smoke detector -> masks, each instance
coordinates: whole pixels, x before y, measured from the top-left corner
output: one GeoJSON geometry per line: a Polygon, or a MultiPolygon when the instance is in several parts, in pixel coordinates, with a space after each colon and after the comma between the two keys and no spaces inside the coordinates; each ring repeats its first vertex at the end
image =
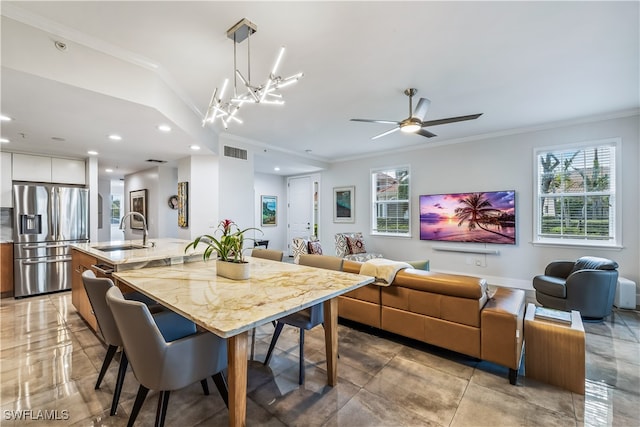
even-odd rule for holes
{"type": "Polygon", "coordinates": [[[67,44],[61,41],[56,41],[58,40],[54,41],[54,44],[57,49],[61,51],[66,51],[67,49],[67,44]]]}

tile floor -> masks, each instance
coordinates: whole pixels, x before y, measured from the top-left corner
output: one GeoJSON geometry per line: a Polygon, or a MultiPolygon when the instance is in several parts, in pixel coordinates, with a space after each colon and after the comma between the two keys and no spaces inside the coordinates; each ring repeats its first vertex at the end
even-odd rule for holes
{"type": "MultiPolygon", "coordinates": [[[[247,426],[576,426],[640,426],[640,311],[616,310],[602,324],[586,324],[586,396],[578,395],[524,377],[524,362],[516,387],[508,383],[506,369],[430,346],[406,340],[352,324],[339,325],[339,384],[332,388],[326,385],[323,332],[319,327],[306,335],[306,384],[298,387],[297,331],[285,326],[269,368],[250,361],[247,410],[247,426]]],[[[118,363],[113,363],[100,390],[93,389],[106,349],[76,314],[68,292],[19,300],[7,299],[0,300],[0,426],[44,425],[59,426],[125,426],[138,386],[131,371],[127,375],[117,415],[110,418],[109,410],[118,363]],[[58,420],[41,421],[44,416],[58,420]],[[17,414],[29,419],[16,420],[17,414]]],[[[171,394],[167,422],[168,426],[223,426],[228,424],[228,412],[212,383],[210,396],[203,396],[200,383],[171,394]]],[[[151,391],[135,425],[153,425],[158,394],[151,391]]],[[[274,327],[269,324],[258,329],[256,359],[263,360],[274,327]]]]}

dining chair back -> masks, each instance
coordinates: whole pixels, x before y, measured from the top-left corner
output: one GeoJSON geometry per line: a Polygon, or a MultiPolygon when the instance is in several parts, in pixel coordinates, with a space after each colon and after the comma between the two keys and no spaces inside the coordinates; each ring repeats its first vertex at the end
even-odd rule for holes
{"type": "MultiPolygon", "coordinates": [[[[304,358],[304,334],[305,330],[309,330],[316,326],[324,323],[324,312],[323,303],[319,303],[311,307],[284,317],[278,320],[264,363],[264,365],[268,365],[270,361],[275,346],[284,326],[289,325],[299,328],[299,384],[303,384],[305,379],[304,358]]],[[[338,257],[319,255],[300,255],[299,264],[301,265],[332,270],[341,271],[343,266],[343,259],[338,257]]]]}
{"type": "Polygon", "coordinates": [[[170,392],[183,388],[208,376],[212,377],[224,401],[228,405],[228,389],[222,372],[227,366],[227,341],[208,332],[199,332],[170,342],[166,341],[145,304],[135,301],[125,300],[119,288],[113,286],[107,293],[107,302],[114,318],[134,374],[140,384],[135,402],[127,425],[132,426],[150,389],[160,391],[156,416],[156,426],[164,425],[170,392]]]}
{"type": "Polygon", "coordinates": [[[250,256],[254,257],[276,261],[283,261],[283,251],[277,250],[269,249],[253,248],[250,256]]]}

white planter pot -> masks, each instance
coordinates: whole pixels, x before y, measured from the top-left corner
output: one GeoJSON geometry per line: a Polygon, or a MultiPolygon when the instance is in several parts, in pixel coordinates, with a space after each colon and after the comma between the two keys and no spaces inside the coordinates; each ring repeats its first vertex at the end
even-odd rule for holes
{"type": "Polygon", "coordinates": [[[216,274],[219,276],[234,280],[247,280],[250,276],[250,264],[247,262],[238,263],[230,262],[226,261],[216,260],[216,274]]]}

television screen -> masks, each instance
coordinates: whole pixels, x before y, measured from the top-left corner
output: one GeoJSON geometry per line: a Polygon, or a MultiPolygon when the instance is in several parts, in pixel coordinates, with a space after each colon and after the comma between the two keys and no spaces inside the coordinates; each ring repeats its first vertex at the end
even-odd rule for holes
{"type": "Polygon", "coordinates": [[[516,244],[515,191],[494,191],[488,192],[441,194],[420,196],[419,204],[420,214],[420,240],[426,240],[461,242],[493,243],[502,244],[516,244]]]}

